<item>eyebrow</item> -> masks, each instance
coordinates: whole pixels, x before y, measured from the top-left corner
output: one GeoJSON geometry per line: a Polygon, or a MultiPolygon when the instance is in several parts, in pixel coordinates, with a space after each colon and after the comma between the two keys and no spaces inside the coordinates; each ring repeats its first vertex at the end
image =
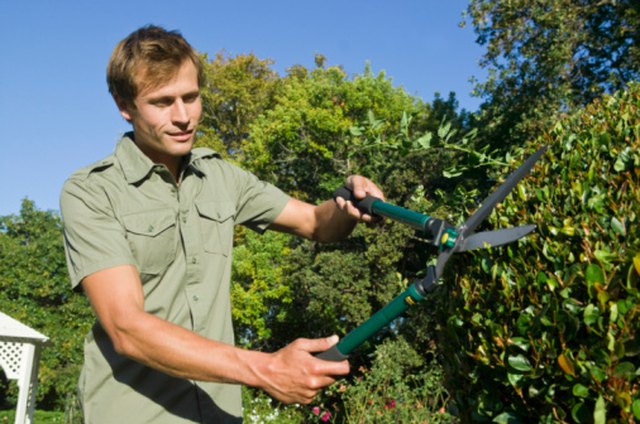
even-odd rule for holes
{"type": "Polygon", "coordinates": [[[156,97],[151,97],[147,98],[147,102],[151,103],[155,103],[172,102],[177,98],[194,98],[201,95],[200,90],[194,90],[183,94],[179,96],[165,95],[160,95],[156,97]]]}

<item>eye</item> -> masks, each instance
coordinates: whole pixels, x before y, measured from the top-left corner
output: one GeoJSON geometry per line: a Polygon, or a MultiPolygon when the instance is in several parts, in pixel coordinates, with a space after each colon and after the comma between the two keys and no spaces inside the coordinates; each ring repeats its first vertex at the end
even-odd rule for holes
{"type": "Polygon", "coordinates": [[[168,107],[172,105],[174,101],[172,98],[166,97],[162,97],[164,98],[159,98],[151,100],[151,104],[157,107],[164,108],[164,107],[168,107]]]}
{"type": "Polygon", "coordinates": [[[199,92],[195,92],[197,93],[191,93],[183,97],[183,101],[186,103],[192,103],[198,100],[200,96],[199,92]]]}

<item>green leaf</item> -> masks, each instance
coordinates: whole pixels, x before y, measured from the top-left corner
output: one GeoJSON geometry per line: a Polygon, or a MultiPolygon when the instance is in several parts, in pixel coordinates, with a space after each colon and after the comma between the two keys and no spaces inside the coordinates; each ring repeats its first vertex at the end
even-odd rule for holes
{"type": "Polygon", "coordinates": [[[515,387],[524,377],[524,375],[519,373],[507,373],[507,378],[510,384],[515,387]]]}
{"type": "Polygon", "coordinates": [[[349,128],[349,131],[352,136],[359,136],[363,134],[362,128],[361,127],[353,126],[349,128]]]}
{"type": "Polygon", "coordinates": [[[509,338],[509,343],[512,345],[516,346],[521,349],[521,350],[526,351],[529,349],[530,345],[529,340],[525,338],[521,337],[514,337],[510,339],[509,338]]]}
{"type": "Polygon", "coordinates": [[[443,169],[442,175],[446,178],[453,178],[461,175],[463,171],[455,167],[451,167],[451,168],[444,170],[443,169]]]}
{"type": "Polygon", "coordinates": [[[449,133],[451,129],[451,124],[452,123],[448,122],[440,126],[437,131],[438,137],[442,138],[440,139],[445,139],[449,133]]]}
{"type": "Polygon", "coordinates": [[[572,417],[576,423],[586,423],[590,422],[589,411],[587,407],[583,402],[579,402],[572,407],[571,412],[572,417]]]}
{"type": "Polygon", "coordinates": [[[521,421],[517,416],[510,412],[504,412],[494,418],[492,422],[500,424],[517,424],[521,423],[521,421]]]}
{"type": "Polygon", "coordinates": [[[487,257],[483,257],[481,260],[481,267],[484,273],[488,274],[491,272],[492,264],[493,266],[491,259],[487,257]]]}
{"type": "Polygon", "coordinates": [[[595,405],[593,417],[594,421],[594,424],[606,424],[606,407],[605,402],[602,396],[600,395],[597,400],[595,405]]]}
{"type": "Polygon", "coordinates": [[[615,377],[622,378],[626,379],[626,380],[630,381],[635,378],[636,368],[633,363],[629,362],[620,362],[615,368],[613,373],[615,377]]]}
{"type": "Polygon", "coordinates": [[[516,321],[516,326],[518,330],[519,334],[526,335],[531,325],[531,321],[532,321],[531,317],[527,314],[521,314],[516,321]]]}
{"type": "Polygon", "coordinates": [[[589,389],[585,386],[579,383],[574,385],[572,391],[573,395],[578,397],[585,398],[587,397],[589,393],[589,389]]]}
{"type": "Polygon", "coordinates": [[[410,119],[407,114],[406,111],[403,111],[400,124],[400,128],[402,133],[405,134],[408,130],[410,119]]]}
{"type": "Polygon", "coordinates": [[[616,255],[606,249],[599,249],[594,252],[594,256],[601,262],[605,264],[610,265],[612,261],[616,259],[616,255]]]}
{"type": "Polygon", "coordinates": [[[522,355],[517,355],[515,356],[509,356],[508,361],[509,365],[514,369],[521,372],[527,372],[532,370],[532,365],[526,357],[522,355]]]}
{"type": "Polygon", "coordinates": [[[586,280],[588,284],[588,287],[592,287],[596,283],[604,284],[604,274],[602,270],[598,265],[594,264],[588,264],[585,274],[586,280]]]}
{"type": "Polygon", "coordinates": [[[590,325],[594,324],[600,316],[600,312],[597,306],[593,305],[594,304],[589,304],[585,309],[583,315],[583,320],[585,324],[590,325]]]}
{"type": "Polygon", "coordinates": [[[426,132],[426,133],[417,139],[416,142],[419,146],[425,149],[429,149],[431,146],[431,142],[433,135],[431,132],[426,132]]]}
{"type": "Polygon", "coordinates": [[[619,234],[623,236],[627,235],[626,234],[626,228],[623,222],[619,221],[616,217],[613,217],[611,221],[611,226],[614,231],[619,234]]]}
{"type": "Polygon", "coordinates": [[[632,406],[632,410],[635,418],[640,419],[640,399],[637,399],[633,401],[632,406]]]}

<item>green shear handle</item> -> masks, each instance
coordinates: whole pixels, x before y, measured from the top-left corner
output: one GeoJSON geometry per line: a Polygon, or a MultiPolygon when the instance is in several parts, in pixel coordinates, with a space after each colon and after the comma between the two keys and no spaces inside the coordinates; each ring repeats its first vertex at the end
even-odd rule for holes
{"type": "Polygon", "coordinates": [[[347,359],[350,353],[380,330],[402,314],[411,306],[419,303],[425,299],[427,294],[434,290],[448,260],[454,253],[477,249],[488,248],[514,242],[532,232],[537,226],[531,225],[474,233],[475,228],[488,217],[494,208],[532,168],[534,164],[546,151],[545,145],[532,155],[501,184],[463,224],[455,228],[445,221],[387,203],[378,198],[368,195],[361,199],[356,199],[351,190],[346,187],[341,187],[333,193],[334,198],[340,197],[351,202],[362,211],[371,215],[378,215],[402,222],[432,235],[431,243],[439,248],[439,254],[435,265],[428,266],[425,278],[415,281],[402,293],[360,325],[354,329],[331,348],[316,355],[322,359],[336,361],[347,359]]]}
{"type": "Polygon", "coordinates": [[[445,243],[447,247],[452,247],[457,234],[453,231],[453,227],[444,221],[418,212],[385,202],[379,198],[373,196],[367,195],[362,199],[356,199],[351,189],[343,185],[332,194],[334,199],[340,197],[350,202],[361,211],[370,215],[382,216],[403,223],[423,232],[432,237],[432,243],[437,246],[445,243]]]}

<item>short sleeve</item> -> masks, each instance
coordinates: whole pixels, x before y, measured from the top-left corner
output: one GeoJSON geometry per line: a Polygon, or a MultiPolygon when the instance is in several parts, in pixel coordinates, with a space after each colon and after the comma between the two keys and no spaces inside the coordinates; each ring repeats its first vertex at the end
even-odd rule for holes
{"type": "Polygon", "coordinates": [[[72,287],[77,287],[85,277],[97,271],[120,265],[135,264],[123,227],[116,218],[111,208],[105,191],[88,179],[71,177],[65,184],[62,190],[60,200],[60,207],[63,223],[65,253],[72,287]]]}
{"type": "Polygon", "coordinates": [[[221,179],[226,187],[234,187],[235,206],[236,212],[234,223],[244,225],[260,233],[264,232],[270,224],[274,222],[291,197],[272,184],[259,179],[253,174],[227,162],[217,161],[221,167],[221,179]]]}

